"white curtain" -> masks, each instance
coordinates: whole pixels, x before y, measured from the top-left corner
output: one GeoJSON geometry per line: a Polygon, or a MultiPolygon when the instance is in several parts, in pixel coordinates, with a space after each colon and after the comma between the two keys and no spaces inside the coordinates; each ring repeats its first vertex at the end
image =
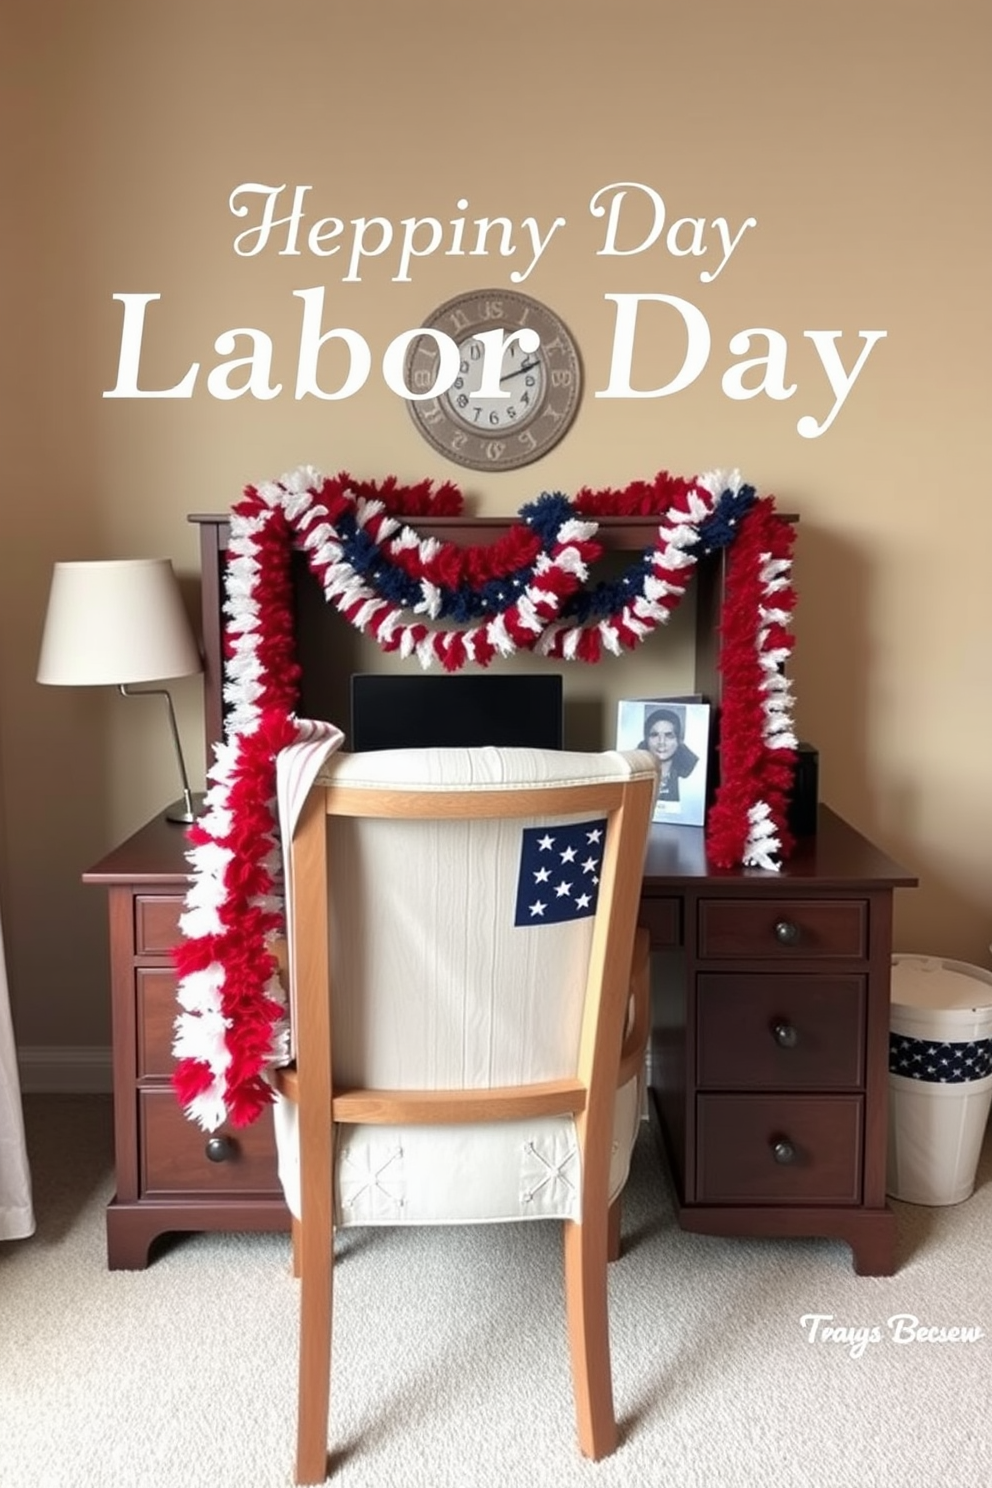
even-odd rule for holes
{"type": "Polygon", "coordinates": [[[35,1228],[30,1177],[25,1142],[19,1082],[9,1000],[2,932],[0,924],[0,1241],[22,1238],[32,1234],[35,1228]]]}

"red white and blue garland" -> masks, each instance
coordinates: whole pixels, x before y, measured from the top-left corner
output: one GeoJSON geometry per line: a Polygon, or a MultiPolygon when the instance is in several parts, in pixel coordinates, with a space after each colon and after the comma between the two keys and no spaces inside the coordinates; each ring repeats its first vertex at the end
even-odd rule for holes
{"type": "Polygon", "coordinates": [[[331,479],[305,466],[277,482],[248,487],[232,510],[225,580],[225,737],[207,777],[206,813],[189,831],[192,880],[181,925],[185,939],[175,953],[179,1002],[173,1083],[188,1116],[207,1130],[254,1121],[273,1098],[265,1072],[288,1058],[287,1005],[270,945],[283,929],[279,834],[274,805],[275,756],[306,728],[296,715],[299,673],[294,646],[290,565],[293,548],[302,550],[329,603],[381,648],[453,671],[526,649],[555,659],[593,661],[631,649],[665,623],[682,598],[701,554],[727,548],[726,587],[720,624],[723,685],[720,738],[720,782],[706,824],[707,854],[715,866],[777,868],[791,847],[785,815],[795,760],[791,688],[782,667],[792,647],[791,526],[734,471],[682,479],[665,473],[619,490],[543,495],[520,511],[520,517],[494,545],[468,547],[419,536],[407,518],[460,514],[462,495],[454,485],[355,482],[347,473],[331,479]],[[658,523],[655,542],[615,581],[589,584],[590,567],[600,555],[598,517],[647,515],[658,523]]]}

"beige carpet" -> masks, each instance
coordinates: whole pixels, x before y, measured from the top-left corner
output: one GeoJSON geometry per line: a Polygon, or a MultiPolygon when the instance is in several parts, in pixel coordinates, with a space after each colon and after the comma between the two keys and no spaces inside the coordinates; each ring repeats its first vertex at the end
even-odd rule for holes
{"type": "MultiPolygon", "coordinates": [[[[678,1230],[650,1135],[645,1129],[627,1194],[624,1259],[612,1271],[611,1298],[615,1391],[623,1442],[614,1457],[592,1466],[576,1453],[564,1336],[559,1233],[553,1224],[452,1230],[350,1231],[343,1238],[338,1272],[332,1419],[335,1481],[345,1488],[756,1488],[982,1488],[992,1482],[992,1142],[986,1144],[976,1194],[963,1205],[940,1210],[898,1205],[901,1269],[893,1279],[857,1278],[846,1245],[824,1241],[727,1241],[689,1236],[678,1230]],[[929,1327],[981,1329],[974,1342],[897,1342],[886,1320],[907,1313],[929,1327]],[[800,1319],[810,1313],[830,1315],[833,1326],[879,1330],[864,1346],[808,1338],[800,1319]]],[[[0,1485],[4,1488],[285,1488],[292,1483],[297,1295],[284,1236],[193,1236],[170,1242],[145,1272],[107,1272],[102,1211],[112,1192],[110,1109],[104,1098],[30,1097],[25,1102],[39,1232],[32,1239],[0,1245],[0,1485]]]]}

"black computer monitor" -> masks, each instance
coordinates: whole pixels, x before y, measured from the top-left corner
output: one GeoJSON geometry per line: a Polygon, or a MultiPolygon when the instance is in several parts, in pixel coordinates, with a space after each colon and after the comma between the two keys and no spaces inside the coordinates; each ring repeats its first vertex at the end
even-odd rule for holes
{"type": "Polygon", "coordinates": [[[355,751],[395,748],[496,745],[562,749],[563,717],[562,675],[550,671],[536,675],[482,674],[399,674],[355,673],[351,679],[351,735],[346,744],[355,751]]]}

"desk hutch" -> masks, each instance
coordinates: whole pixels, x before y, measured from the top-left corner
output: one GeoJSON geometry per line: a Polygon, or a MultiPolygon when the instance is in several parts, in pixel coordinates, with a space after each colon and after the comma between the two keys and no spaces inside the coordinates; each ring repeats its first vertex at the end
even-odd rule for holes
{"type": "MultiPolygon", "coordinates": [[[[849,1242],[859,1274],[886,1275],[895,1270],[895,1219],[885,1199],[889,990],[893,890],[916,881],[833,812],[821,805],[818,833],[802,840],[781,873],[715,867],[707,861],[701,828],[655,826],[646,858],[641,911],[655,953],[650,1071],[650,1111],[675,1191],[679,1221],[686,1230],[722,1236],[826,1236],[849,1242]]],[[[207,1135],[185,1118],[169,1086],[175,982],[170,959],[188,880],[183,829],[156,817],[83,876],[108,891],[110,922],[116,1193],[106,1212],[110,1268],[143,1268],[155,1237],[174,1231],[288,1229],[289,1220],[277,1178],[271,1118],[207,1135]]],[[[297,652],[303,669],[300,713],[333,719],[346,718],[348,641],[343,623],[327,606],[301,560],[296,577],[297,652]]],[[[200,531],[207,751],[222,734],[222,571],[229,524],[224,516],[195,516],[200,531]]],[[[701,561],[696,576],[696,689],[718,701],[718,626],[723,580],[722,558],[701,561]]],[[[452,517],[417,521],[420,532],[467,543],[496,540],[507,529],[505,519],[452,517]]],[[[600,522],[600,539],[618,551],[642,550],[653,543],[656,528],[641,518],[607,518],[600,522]]]]}

